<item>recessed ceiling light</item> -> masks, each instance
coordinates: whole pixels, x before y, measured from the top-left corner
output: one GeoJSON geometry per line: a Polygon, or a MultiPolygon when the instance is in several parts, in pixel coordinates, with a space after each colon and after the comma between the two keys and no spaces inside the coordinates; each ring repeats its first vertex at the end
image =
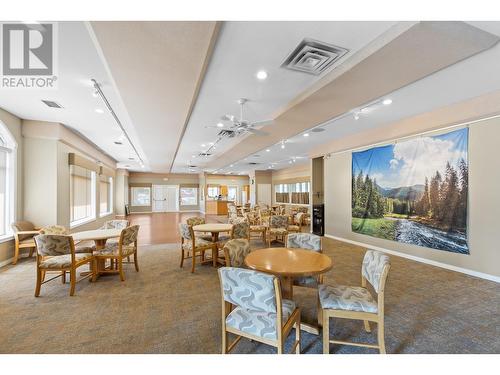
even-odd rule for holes
{"type": "Polygon", "coordinates": [[[94,112],[101,114],[105,113],[104,112],[102,109],[98,108],[94,110],[96,111],[94,112]]]}
{"type": "Polygon", "coordinates": [[[266,149],[266,152],[270,152],[270,149],[266,149]]]}
{"type": "Polygon", "coordinates": [[[267,79],[268,75],[267,71],[261,70],[257,72],[256,76],[259,80],[263,80],[267,79]]]}
{"type": "Polygon", "coordinates": [[[392,99],[384,99],[382,103],[385,105],[390,105],[392,103],[392,99]]]}
{"type": "Polygon", "coordinates": [[[209,145],[214,145],[214,142],[210,142],[209,145]]]}
{"type": "Polygon", "coordinates": [[[304,133],[303,135],[304,137],[308,137],[309,135],[309,133],[304,133]]]}
{"type": "Polygon", "coordinates": [[[219,122],[219,124],[218,122],[216,126],[220,128],[224,127],[224,124],[219,122]]]}
{"type": "Polygon", "coordinates": [[[201,144],[201,147],[206,147],[206,145],[205,144],[201,144]]]}

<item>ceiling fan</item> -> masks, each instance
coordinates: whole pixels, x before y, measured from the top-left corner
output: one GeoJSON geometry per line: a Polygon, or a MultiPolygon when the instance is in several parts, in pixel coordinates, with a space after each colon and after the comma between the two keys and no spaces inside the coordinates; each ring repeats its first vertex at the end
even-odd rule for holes
{"type": "MultiPolygon", "coordinates": [[[[232,123],[230,127],[226,129],[221,129],[218,135],[227,137],[232,138],[243,134],[248,133],[260,136],[264,136],[270,134],[266,132],[259,129],[255,129],[255,127],[265,126],[273,123],[273,120],[267,120],[263,121],[251,122],[244,120],[243,115],[243,108],[248,99],[242,98],[237,101],[240,106],[240,119],[233,115],[225,115],[221,117],[221,120],[228,121],[232,123]]],[[[206,126],[206,128],[220,128],[220,126],[206,126]]]]}

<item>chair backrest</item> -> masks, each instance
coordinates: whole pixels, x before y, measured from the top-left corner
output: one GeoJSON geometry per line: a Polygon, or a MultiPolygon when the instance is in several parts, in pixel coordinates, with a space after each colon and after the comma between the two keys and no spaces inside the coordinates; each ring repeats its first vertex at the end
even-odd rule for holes
{"type": "Polygon", "coordinates": [[[233,239],[226,242],[223,248],[224,253],[226,262],[226,266],[231,267],[242,267],[244,264],[244,260],[246,256],[250,253],[250,245],[248,240],[244,239],[233,239]]]}
{"type": "Polygon", "coordinates": [[[247,221],[248,223],[252,225],[256,225],[259,223],[258,214],[252,211],[248,212],[245,212],[244,217],[247,221]]]}
{"type": "Polygon", "coordinates": [[[237,209],[235,205],[231,204],[232,205],[228,205],[228,212],[231,214],[236,214],[237,216],[237,209]]]}
{"type": "Polygon", "coordinates": [[[277,313],[277,297],[275,287],[275,276],[247,269],[231,267],[223,267],[218,270],[221,285],[223,300],[232,304],[248,310],[259,311],[273,313],[277,313]]]}
{"type": "Polygon", "coordinates": [[[63,235],[68,235],[69,233],[68,229],[63,226],[57,225],[53,225],[51,226],[45,227],[40,230],[40,234],[63,235]]]}
{"type": "Polygon", "coordinates": [[[384,290],[384,288],[388,270],[390,267],[390,259],[388,256],[381,252],[373,250],[367,250],[364,257],[362,265],[362,277],[366,279],[372,286],[377,293],[378,293],[384,290]]]}
{"type": "Polygon", "coordinates": [[[250,239],[250,225],[244,220],[234,224],[232,230],[232,238],[235,239],[250,239]]]}
{"type": "Polygon", "coordinates": [[[305,214],[304,212],[298,212],[295,216],[295,220],[296,224],[302,225],[303,223],[303,221],[305,214]]]}
{"type": "Polygon", "coordinates": [[[123,229],[129,226],[129,224],[130,224],[128,220],[121,219],[117,220],[119,219],[115,220],[110,220],[105,222],[101,229],[123,229]]]}
{"type": "Polygon", "coordinates": [[[237,224],[242,222],[246,222],[246,218],[244,217],[237,216],[231,215],[228,220],[228,224],[237,224]]]}
{"type": "Polygon", "coordinates": [[[314,234],[306,233],[290,233],[287,237],[287,242],[286,247],[291,248],[298,248],[307,249],[318,252],[322,252],[322,246],[321,237],[314,234]]]}
{"type": "MultiPolygon", "coordinates": [[[[29,221],[18,221],[13,223],[12,223],[11,227],[12,227],[14,233],[20,232],[23,231],[34,231],[35,227],[33,223],[29,221]]],[[[35,234],[19,234],[18,237],[20,241],[26,239],[32,238],[35,234]]]]}
{"type": "Polygon", "coordinates": [[[272,228],[287,228],[288,224],[288,217],[283,215],[273,215],[275,216],[271,216],[269,220],[269,226],[272,228]]]}
{"type": "Polygon", "coordinates": [[[73,240],[71,236],[61,235],[45,234],[41,234],[34,237],[38,256],[56,256],[70,254],[74,254],[74,245],[73,240]]]}
{"type": "Polygon", "coordinates": [[[205,224],[205,218],[201,217],[191,217],[187,219],[186,222],[189,226],[193,226],[198,225],[205,224]]]}
{"type": "Polygon", "coordinates": [[[179,226],[179,231],[183,240],[192,240],[193,236],[192,235],[192,227],[185,223],[180,223],[179,226]]]}
{"type": "Polygon", "coordinates": [[[137,240],[139,228],[139,225],[135,225],[127,227],[121,231],[120,240],[120,244],[122,245],[126,245],[135,244],[137,240]]]}

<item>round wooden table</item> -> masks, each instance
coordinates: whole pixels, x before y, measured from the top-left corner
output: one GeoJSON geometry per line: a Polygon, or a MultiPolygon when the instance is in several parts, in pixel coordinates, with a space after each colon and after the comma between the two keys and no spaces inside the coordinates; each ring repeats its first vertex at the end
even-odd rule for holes
{"type": "MultiPolygon", "coordinates": [[[[219,233],[228,232],[232,232],[233,224],[215,223],[209,224],[201,224],[193,226],[193,231],[198,232],[210,232],[212,236],[212,242],[216,243],[218,241],[219,233]]],[[[218,251],[217,246],[214,245],[212,252],[212,263],[215,268],[217,266],[218,258],[218,251]]],[[[204,254],[202,254],[202,262],[204,262],[204,254]]]]}
{"type": "Polygon", "coordinates": [[[122,229],[99,229],[97,230],[92,230],[73,233],[71,235],[74,241],[90,241],[90,240],[94,241],[97,250],[104,248],[107,239],[120,237],[122,229]]]}
{"type": "MultiPolygon", "coordinates": [[[[293,299],[293,279],[297,277],[318,275],[326,272],[331,269],[333,264],[331,258],[321,253],[306,249],[288,248],[269,248],[256,250],[247,255],[245,259],[245,263],[249,268],[263,272],[273,274],[280,277],[281,281],[282,297],[286,299],[293,299]]],[[[301,330],[317,335],[319,334],[319,327],[314,324],[301,322],[301,330]]]]}
{"type": "MultiPolygon", "coordinates": [[[[98,229],[96,230],[92,230],[72,233],[71,235],[75,242],[80,241],[94,241],[96,250],[104,249],[107,239],[120,237],[122,229],[98,229]]],[[[105,261],[100,259],[97,263],[97,276],[101,275],[99,271],[105,268],[105,261]]],[[[82,275],[88,274],[90,272],[83,272],[82,275]]]]}
{"type": "Polygon", "coordinates": [[[330,270],[333,264],[331,258],[321,253],[305,249],[289,248],[284,248],[269,248],[256,250],[247,255],[245,259],[245,263],[249,268],[263,272],[273,274],[280,277],[283,298],[288,299],[293,299],[293,279],[299,277],[319,275],[330,270]]]}

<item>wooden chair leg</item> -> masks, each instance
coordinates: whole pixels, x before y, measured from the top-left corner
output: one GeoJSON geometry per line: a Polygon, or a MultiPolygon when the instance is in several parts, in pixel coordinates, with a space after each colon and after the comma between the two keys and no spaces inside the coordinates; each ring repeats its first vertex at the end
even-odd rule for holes
{"type": "Polygon", "coordinates": [[[73,296],[75,291],[76,281],[76,270],[73,268],[71,268],[70,273],[70,296],[73,296]]]}
{"type": "Polygon", "coordinates": [[[15,246],[15,251],[12,263],[14,266],[17,262],[19,257],[19,247],[17,246],[15,246]]]}
{"type": "Polygon", "coordinates": [[[124,275],[122,258],[119,258],[114,260],[118,263],[118,269],[120,276],[120,278],[122,282],[125,281],[125,277],[124,275]]]}
{"type": "Polygon", "coordinates": [[[61,278],[62,284],[65,284],[66,282],[66,271],[62,271],[61,274],[61,278]]]}
{"type": "Polygon", "coordinates": [[[277,349],[277,354],[282,354],[285,352],[283,351],[284,343],[282,339],[278,344],[277,349]]]}
{"type": "Polygon", "coordinates": [[[297,344],[295,352],[296,354],[300,354],[301,346],[301,329],[300,327],[301,323],[300,314],[299,316],[296,323],[295,330],[296,331],[295,333],[297,344]]]}
{"type": "Polygon", "coordinates": [[[378,334],[378,340],[379,350],[380,354],[386,354],[385,344],[384,327],[384,322],[382,318],[381,320],[379,320],[377,324],[378,326],[378,331],[377,336],[378,334]]]}
{"type": "Polygon", "coordinates": [[[35,292],[35,297],[38,297],[40,293],[41,286],[42,280],[42,272],[37,266],[37,276],[35,292]]]}
{"type": "Polygon", "coordinates": [[[29,253],[29,258],[31,258],[32,257],[34,252],[34,248],[30,248],[29,253]]]}
{"type": "Polygon", "coordinates": [[[134,263],[136,271],[137,272],[139,272],[138,259],[138,255],[136,250],[134,253],[134,263]]]}
{"type": "Polygon", "coordinates": [[[45,280],[46,272],[47,271],[43,270],[41,272],[41,282],[43,283],[45,280]]]}
{"type": "Polygon", "coordinates": [[[183,266],[185,256],[184,251],[184,249],[181,249],[181,257],[180,268],[184,267],[183,266]]]}
{"type": "Polygon", "coordinates": [[[329,334],[329,318],[328,314],[324,311],[322,312],[323,318],[323,328],[322,326],[323,332],[323,354],[329,354],[329,343],[330,339],[329,334]]]}
{"type": "Polygon", "coordinates": [[[227,354],[227,333],[223,327],[222,330],[222,354],[227,354]]]}
{"type": "Polygon", "coordinates": [[[94,258],[91,263],[92,273],[92,279],[91,277],[92,282],[95,282],[97,278],[97,272],[98,274],[97,265],[97,260],[94,258]]]}
{"type": "Polygon", "coordinates": [[[364,323],[364,327],[366,332],[369,333],[371,332],[371,329],[369,321],[365,320],[364,323]]]}
{"type": "Polygon", "coordinates": [[[193,249],[192,258],[191,256],[192,262],[191,274],[192,273],[194,273],[195,269],[195,265],[196,255],[195,251],[193,249]]]}

